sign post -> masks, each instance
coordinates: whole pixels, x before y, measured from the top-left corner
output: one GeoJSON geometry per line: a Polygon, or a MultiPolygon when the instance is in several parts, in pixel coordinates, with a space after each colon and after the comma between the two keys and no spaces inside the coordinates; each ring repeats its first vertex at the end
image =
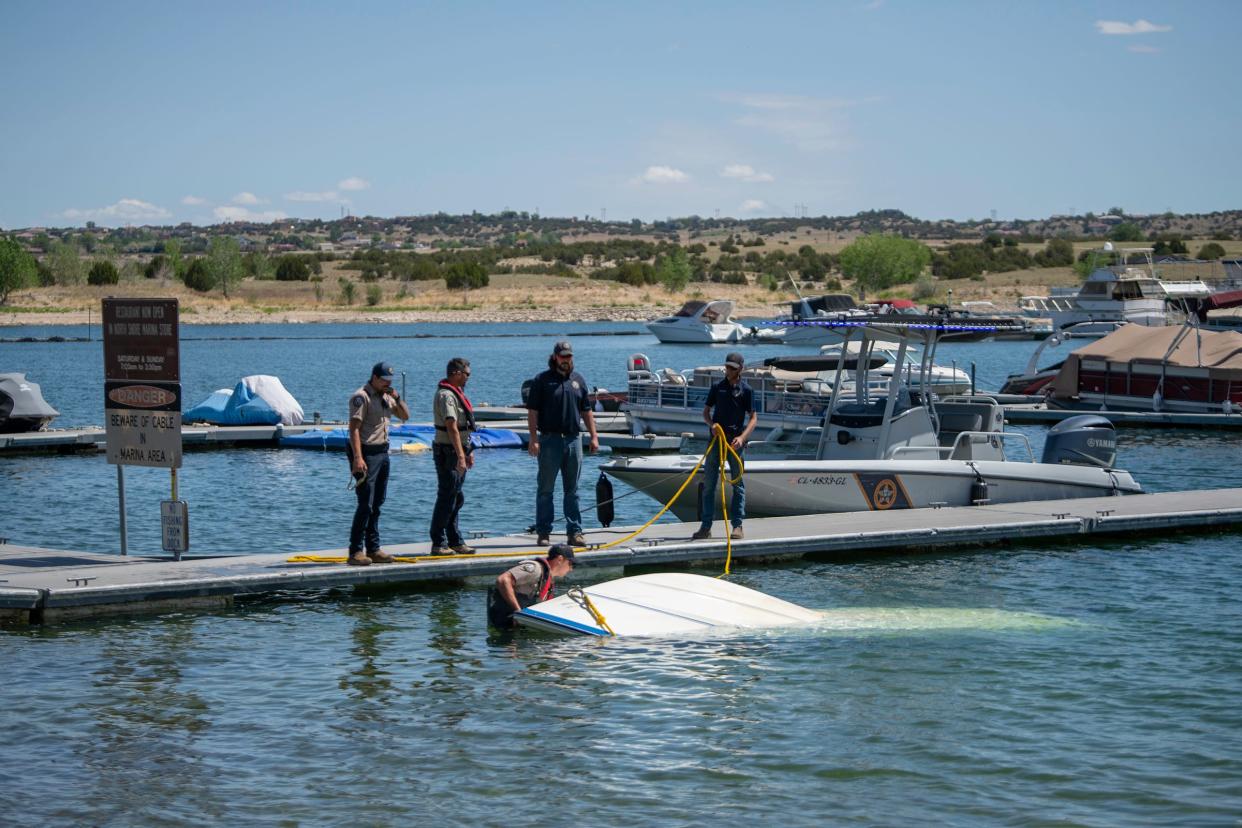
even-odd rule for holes
{"type": "MultiPolygon", "coordinates": [[[[176,552],[177,559],[188,546],[188,511],[185,502],[176,500],[176,470],[182,463],[181,418],[181,391],[179,369],[178,301],[174,299],[103,299],[103,323],[105,371],[105,424],[108,462],[117,465],[121,536],[121,554],[127,554],[123,465],[137,465],[172,469],[173,500],[163,502],[178,504],[166,513],[178,520],[183,532],[162,531],[165,550],[176,552]],[[181,541],[180,546],[169,547],[170,538],[181,541]]],[[[161,524],[165,525],[165,509],[161,504],[161,524]]]]}

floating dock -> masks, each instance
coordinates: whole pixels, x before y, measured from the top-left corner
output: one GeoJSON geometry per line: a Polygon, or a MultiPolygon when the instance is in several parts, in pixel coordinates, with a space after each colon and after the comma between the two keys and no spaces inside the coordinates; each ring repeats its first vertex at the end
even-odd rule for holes
{"type": "MultiPolygon", "coordinates": [[[[90,553],[0,544],[0,618],[10,623],[51,623],[78,618],[229,606],[237,596],[269,595],[368,585],[412,584],[477,577],[490,578],[522,559],[543,554],[530,534],[473,540],[479,555],[442,558],[421,557],[417,562],[354,567],[339,563],[290,563],[294,554],[345,557],[345,550],[172,559],[90,553]]],[[[1222,531],[1242,528],[1242,488],[964,507],[815,515],[747,520],[746,539],[732,543],[732,558],[771,560],[814,555],[846,555],[865,551],[976,547],[1054,539],[1069,540],[1141,533],[1146,538],[1182,531],[1222,531]]],[[[579,556],[589,566],[620,567],[723,561],[727,543],[722,537],[692,542],[693,524],[660,523],[614,548],[598,548],[629,534],[634,529],[616,528],[587,531],[589,549],[579,556]]],[[[430,551],[427,542],[387,545],[388,552],[400,556],[425,556],[430,551]]]]}
{"type": "Polygon", "coordinates": [[[1002,406],[1006,422],[1016,424],[1054,424],[1070,417],[1088,414],[1104,417],[1118,427],[1201,428],[1242,429],[1242,413],[1227,414],[1223,413],[1213,414],[1166,412],[1113,411],[1107,410],[1076,410],[1049,408],[1043,404],[1014,404],[1002,406]]]}
{"type": "MultiPolygon", "coordinates": [[[[321,430],[346,427],[344,423],[308,424],[293,426],[283,425],[230,426],[192,425],[182,427],[183,450],[238,448],[279,448],[281,438],[321,430]]],[[[73,429],[62,429],[14,434],[0,434],[0,456],[23,454],[66,454],[103,452],[106,444],[105,430],[100,427],[73,429]]],[[[600,446],[619,452],[659,452],[680,450],[684,441],[681,436],[631,435],[627,431],[599,431],[600,446]]],[[[488,427],[508,428],[518,434],[526,445],[528,438],[526,422],[488,421],[488,427]]]]}

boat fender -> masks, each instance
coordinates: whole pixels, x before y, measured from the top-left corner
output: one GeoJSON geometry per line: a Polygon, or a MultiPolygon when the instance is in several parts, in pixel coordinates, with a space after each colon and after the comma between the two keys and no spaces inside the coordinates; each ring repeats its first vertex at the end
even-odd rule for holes
{"type": "Polygon", "coordinates": [[[596,507],[597,517],[601,525],[607,529],[615,518],[613,485],[602,471],[595,485],[596,507]]]}
{"type": "Polygon", "coordinates": [[[983,505],[989,502],[989,489],[987,481],[977,474],[976,479],[971,483],[970,492],[970,501],[971,505],[983,505]]]}

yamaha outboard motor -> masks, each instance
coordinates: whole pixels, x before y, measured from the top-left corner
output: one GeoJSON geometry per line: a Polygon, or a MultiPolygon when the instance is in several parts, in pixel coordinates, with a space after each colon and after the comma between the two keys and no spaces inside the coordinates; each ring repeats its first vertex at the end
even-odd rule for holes
{"type": "Polygon", "coordinates": [[[1065,419],[1049,430],[1041,460],[1044,463],[1085,465],[1113,468],[1116,455],[1116,438],[1114,426],[1106,418],[1096,415],[1081,415],[1065,419]]]}

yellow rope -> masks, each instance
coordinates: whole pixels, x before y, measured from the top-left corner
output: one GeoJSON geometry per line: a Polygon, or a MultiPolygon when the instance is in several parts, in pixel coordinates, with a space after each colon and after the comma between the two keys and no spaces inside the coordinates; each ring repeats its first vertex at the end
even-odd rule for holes
{"type": "MultiPolygon", "coordinates": [[[[667,512],[683,493],[715,446],[721,446],[721,459],[719,472],[722,483],[736,484],[744,473],[744,465],[742,459],[728,442],[720,424],[713,424],[712,432],[713,436],[707,450],[701,457],[672,498],[649,520],[630,534],[595,548],[604,550],[621,544],[639,535],[667,512]],[[726,451],[738,459],[739,473],[738,478],[730,478],[725,470],[726,451]]],[[[510,557],[529,554],[530,550],[519,549],[507,551],[446,555],[394,556],[395,563],[416,564],[423,561],[450,560],[458,558],[472,559],[510,557]]],[[[288,563],[346,563],[347,557],[306,554],[295,554],[286,559],[288,563]]],[[[726,530],[726,562],[724,575],[728,575],[731,556],[731,538],[726,530]]],[[[725,500],[724,486],[721,485],[722,506],[725,500]]],[[[727,506],[724,510],[725,522],[728,526],[727,506]]],[[[588,547],[576,547],[574,551],[586,551],[588,547]]]]}
{"type": "Polygon", "coordinates": [[[740,481],[744,472],[744,462],[728,440],[720,423],[715,423],[712,428],[713,439],[709,447],[708,452],[717,445],[721,447],[718,472],[720,477],[719,487],[721,498],[723,522],[725,526],[726,538],[726,558],[724,572],[719,577],[725,577],[730,575],[731,557],[732,550],[731,539],[731,531],[728,514],[726,484],[735,485],[740,481]],[[727,452],[738,460],[739,472],[737,478],[730,478],[726,471],[726,467],[728,456],[727,452]]]}
{"type": "Polygon", "coordinates": [[[610,636],[616,636],[615,632],[609,625],[601,612],[595,606],[588,595],[579,587],[575,587],[567,593],[570,598],[586,609],[600,628],[608,632],[610,636]]]}

